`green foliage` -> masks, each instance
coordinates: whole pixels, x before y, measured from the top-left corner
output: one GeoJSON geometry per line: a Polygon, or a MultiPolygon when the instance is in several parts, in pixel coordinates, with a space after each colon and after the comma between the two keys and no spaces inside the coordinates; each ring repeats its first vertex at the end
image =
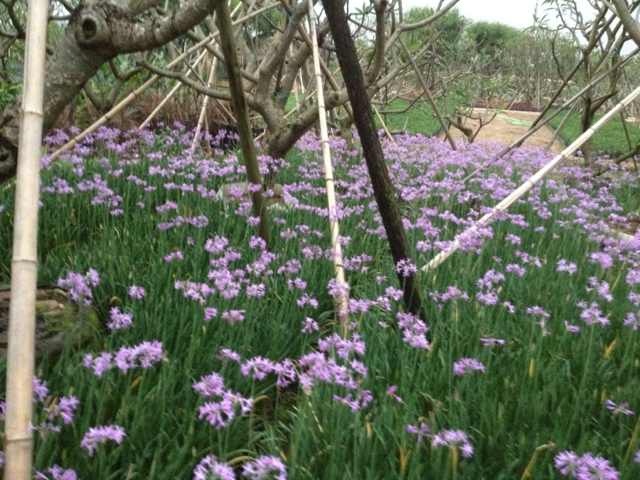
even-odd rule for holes
{"type": "Polygon", "coordinates": [[[515,28],[498,22],[475,22],[466,29],[467,34],[471,40],[477,52],[490,57],[496,57],[511,44],[522,40],[522,32],[515,28]]]}
{"type": "Polygon", "coordinates": [[[10,83],[2,82],[0,85],[0,111],[6,107],[14,102],[19,94],[21,90],[20,85],[14,83],[10,83]]]}
{"type": "MultiPolygon", "coordinates": [[[[613,156],[619,156],[630,151],[626,138],[622,122],[619,117],[615,117],[599,130],[592,139],[591,143],[594,153],[601,154],[607,154],[613,156]]],[[[560,133],[560,137],[567,144],[572,142],[580,136],[582,132],[579,112],[573,112],[565,123],[560,133]]],[[[640,128],[637,124],[627,123],[632,144],[634,145],[640,142],[640,128]]],[[[555,129],[557,129],[565,115],[561,114],[551,121],[551,126],[555,129]]],[[[603,115],[598,115],[593,121],[597,121],[603,115]]]]}
{"type": "MultiPolygon", "coordinates": [[[[396,99],[389,105],[385,106],[383,110],[393,112],[385,115],[385,122],[391,131],[406,131],[413,134],[421,134],[427,136],[431,136],[436,135],[441,132],[441,126],[430,105],[424,100],[418,101],[410,108],[406,110],[410,106],[410,102],[400,99],[396,99]]],[[[465,97],[454,92],[446,98],[440,99],[437,104],[442,115],[446,117],[454,112],[457,107],[465,103],[465,97]]],[[[378,128],[382,127],[376,116],[376,120],[378,128]]]]}
{"type": "MultiPolygon", "coordinates": [[[[456,49],[461,38],[468,21],[461,15],[457,9],[452,9],[426,29],[419,29],[403,33],[402,38],[410,51],[414,52],[420,49],[426,44],[431,41],[433,50],[439,55],[444,56],[456,49]]],[[[414,7],[405,14],[404,21],[410,23],[418,22],[430,17],[434,14],[434,10],[429,7],[414,7]]]]}

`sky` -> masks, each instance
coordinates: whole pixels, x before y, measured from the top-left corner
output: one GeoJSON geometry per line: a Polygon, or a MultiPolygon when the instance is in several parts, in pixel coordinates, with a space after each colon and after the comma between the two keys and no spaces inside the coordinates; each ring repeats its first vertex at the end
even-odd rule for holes
{"type": "MultiPolygon", "coordinates": [[[[530,26],[533,22],[533,16],[538,0],[461,0],[457,7],[464,17],[477,21],[492,21],[504,23],[519,28],[524,28],[530,26]]],[[[434,7],[438,5],[438,0],[404,0],[403,4],[406,11],[412,7],[427,6],[434,7]]],[[[576,0],[578,5],[587,12],[592,10],[587,1],[588,0],[576,0]]],[[[544,13],[544,9],[541,8],[539,12],[544,13]]],[[[538,2],[542,5],[542,0],[538,2]]],[[[552,22],[553,18],[548,18],[552,22]]]]}

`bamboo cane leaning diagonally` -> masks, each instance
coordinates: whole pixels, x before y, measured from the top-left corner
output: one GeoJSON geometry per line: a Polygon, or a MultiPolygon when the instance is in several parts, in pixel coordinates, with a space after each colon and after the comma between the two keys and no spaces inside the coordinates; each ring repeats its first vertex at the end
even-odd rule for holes
{"type": "Polygon", "coordinates": [[[342,334],[346,336],[349,321],[348,314],[349,297],[343,262],[343,258],[339,235],[339,230],[333,169],[328,133],[323,84],[323,75],[321,70],[316,28],[316,18],[312,0],[308,0],[308,18],[312,48],[314,71],[316,82],[316,90],[324,172],[329,217],[329,221],[335,276],[338,289],[336,300],[336,307],[337,317],[341,327],[342,334]]]}
{"type": "MultiPolygon", "coordinates": [[[[141,130],[145,128],[166,104],[180,89],[184,84],[178,81],[176,83],[169,92],[163,99],[140,125],[138,128],[141,130]]],[[[192,64],[191,68],[187,69],[185,75],[189,76],[192,72],[206,56],[206,51],[202,51],[198,56],[192,64]]]]}
{"type": "MultiPolygon", "coordinates": [[[[109,121],[115,115],[122,110],[135,99],[144,91],[162,77],[156,74],[154,74],[144,83],[128,95],[108,112],[86,129],[51,154],[49,158],[51,161],[56,159],[63,153],[69,150],[87,136],[109,121]]],[[[201,48],[219,36],[219,32],[215,32],[197,43],[166,65],[167,69],[175,66],[181,62],[185,57],[201,48]]],[[[279,5],[274,3],[261,8],[236,20],[232,25],[239,25],[279,5]]]]}
{"type": "Polygon", "coordinates": [[[640,52],[640,48],[636,48],[626,57],[620,60],[611,68],[594,79],[587,85],[564,103],[551,115],[536,125],[531,127],[531,129],[522,136],[506,147],[486,162],[482,164],[462,180],[465,184],[486,168],[516,148],[520,147],[524,142],[542,128],[547,125],[565,109],[581,98],[585,93],[610,75],[615,70],[622,67],[626,64],[640,52]]]}
{"type": "Polygon", "coordinates": [[[33,448],[32,425],[33,379],[35,359],[35,308],[37,277],[37,245],[40,161],[43,129],[43,108],[45,73],[45,59],[48,16],[48,0],[29,0],[24,67],[22,110],[19,139],[15,202],[15,217],[13,239],[7,365],[5,439],[6,462],[4,472],[5,478],[13,480],[26,480],[32,478],[32,460],[33,448]]]}
{"type": "Polygon", "coordinates": [[[640,85],[632,92],[608,112],[597,122],[590,128],[581,135],[570,145],[504,199],[472,226],[456,237],[451,246],[437,255],[426,265],[422,267],[422,271],[431,271],[438,267],[452,255],[461,247],[460,238],[471,234],[480,227],[484,227],[491,223],[498,214],[505,211],[528,192],[549,173],[564,160],[575,152],[609,121],[640,95],[640,85]]]}
{"type": "MultiPolygon", "coordinates": [[[[190,153],[193,154],[197,146],[204,121],[206,115],[206,111],[210,97],[207,95],[205,95],[202,104],[198,121],[190,149],[190,153]]],[[[210,88],[214,81],[216,71],[217,63],[217,57],[213,56],[211,60],[211,65],[207,82],[207,88],[210,88]]]]}

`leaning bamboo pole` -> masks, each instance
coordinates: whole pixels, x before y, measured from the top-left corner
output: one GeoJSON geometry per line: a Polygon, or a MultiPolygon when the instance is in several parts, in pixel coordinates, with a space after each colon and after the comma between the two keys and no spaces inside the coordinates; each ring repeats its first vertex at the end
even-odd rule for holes
{"type": "MultiPolygon", "coordinates": [[[[168,102],[181,88],[184,84],[178,80],[169,92],[163,99],[140,125],[138,128],[141,130],[145,128],[151,121],[168,102]]],[[[192,72],[205,57],[206,51],[200,52],[200,54],[191,65],[191,68],[188,68],[185,74],[188,77],[192,72]]]]}
{"type": "Polygon", "coordinates": [[[636,98],[640,95],[640,85],[606,114],[590,128],[581,135],[569,146],[505,198],[475,224],[456,237],[451,246],[434,257],[427,265],[422,268],[423,271],[431,271],[438,267],[461,247],[460,238],[476,231],[479,227],[483,227],[492,222],[498,213],[505,211],[528,192],[549,173],[563,161],[577,150],[586,142],[603,126],[636,98]]]}
{"type": "MultiPolygon", "coordinates": [[[[206,116],[206,111],[210,97],[209,95],[205,95],[203,100],[202,105],[200,112],[198,121],[190,149],[190,153],[193,154],[198,144],[198,142],[203,123],[206,116]]],[[[217,64],[217,57],[213,56],[211,63],[209,74],[207,82],[207,88],[210,88],[214,81],[217,64]]]]}
{"type": "Polygon", "coordinates": [[[35,308],[37,277],[37,246],[40,161],[43,129],[43,111],[48,4],[48,0],[29,0],[24,67],[22,114],[20,127],[15,202],[8,343],[6,393],[5,446],[6,463],[4,471],[5,478],[13,480],[26,480],[31,478],[33,446],[32,425],[33,379],[35,359],[35,308]]]}
{"type": "Polygon", "coordinates": [[[531,127],[530,130],[502,150],[488,161],[478,167],[466,177],[462,180],[465,184],[483,170],[516,148],[520,147],[523,143],[538,131],[546,126],[565,109],[581,98],[584,94],[610,75],[616,69],[621,68],[640,52],[640,48],[636,48],[626,57],[620,60],[608,70],[594,79],[572,97],[565,102],[551,115],[536,125],[531,127]]]}
{"type": "MultiPolygon", "coordinates": [[[[130,103],[162,77],[160,75],[154,74],[144,83],[132,92],[108,112],[86,129],[51,154],[49,158],[51,161],[56,159],[63,153],[69,150],[87,136],[106,123],[130,103]]],[[[165,66],[170,68],[178,64],[188,55],[201,48],[219,36],[219,32],[215,32],[195,44],[165,66]]],[[[270,4],[240,18],[232,24],[239,25],[279,5],[277,4],[270,4]]]]}
{"type": "Polygon", "coordinates": [[[312,48],[314,72],[316,81],[316,90],[320,131],[325,183],[329,216],[329,222],[335,277],[338,288],[336,299],[336,313],[343,335],[347,334],[349,323],[349,299],[348,288],[343,263],[343,256],[339,236],[339,230],[333,169],[327,124],[327,114],[325,106],[323,83],[323,74],[321,69],[316,27],[316,17],[312,0],[308,0],[308,19],[312,48]]]}

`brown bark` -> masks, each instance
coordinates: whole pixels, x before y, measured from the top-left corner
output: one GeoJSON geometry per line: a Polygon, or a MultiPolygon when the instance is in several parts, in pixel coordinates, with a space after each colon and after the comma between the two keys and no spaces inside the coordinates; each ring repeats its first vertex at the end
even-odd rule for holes
{"type": "MultiPolygon", "coordinates": [[[[220,34],[220,43],[225,59],[233,108],[237,121],[243,158],[249,182],[254,185],[259,185],[263,188],[252,131],[249,120],[247,104],[242,83],[242,74],[233,41],[233,31],[228,7],[226,1],[221,1],[216,8],[216,21],[220,34]]],[[[251,192],[254,216],[260,217],[259,234],[269,247],[270,241],[267,210],[261,190],[251,192]]]]}
{"type": "MultiPolygon", "coordinates": [[[[336,47],[336,52],[354,115],[354,119],[360,138],[375,197],[386,233],[395,265],[411,258],[401,215],[397,203],[396,192],[391,182],[380,142],[376,130],[370,101],[361,67],[359,63],[354,42],[350,32],[342,0],[322,0],[336,47]]],[[[422,305],[417,276],[413,275],[406,277],[399,275],[400,282],[403,286],[405,307],[413,314],[422,315],[422,305]]]]}
{"type": "MultiPolygon", "coordinates": [[[[76,96],[102,65],[120,54],[149,50],[166,44],[201,22],[220,0],[191,0],[171,14],[164,16],[146,15],[142,21],[134,12],[108,1],[96,0],[83,4],[74,11],[62,37],[52,48],[53,53],[47,60],[44,113],[44,132],[49,129],[63,110],[76,96]]],[[[16,172],[19,122],[18,101],[0,114],[0,183],[13,177],[16,172]]]]}

